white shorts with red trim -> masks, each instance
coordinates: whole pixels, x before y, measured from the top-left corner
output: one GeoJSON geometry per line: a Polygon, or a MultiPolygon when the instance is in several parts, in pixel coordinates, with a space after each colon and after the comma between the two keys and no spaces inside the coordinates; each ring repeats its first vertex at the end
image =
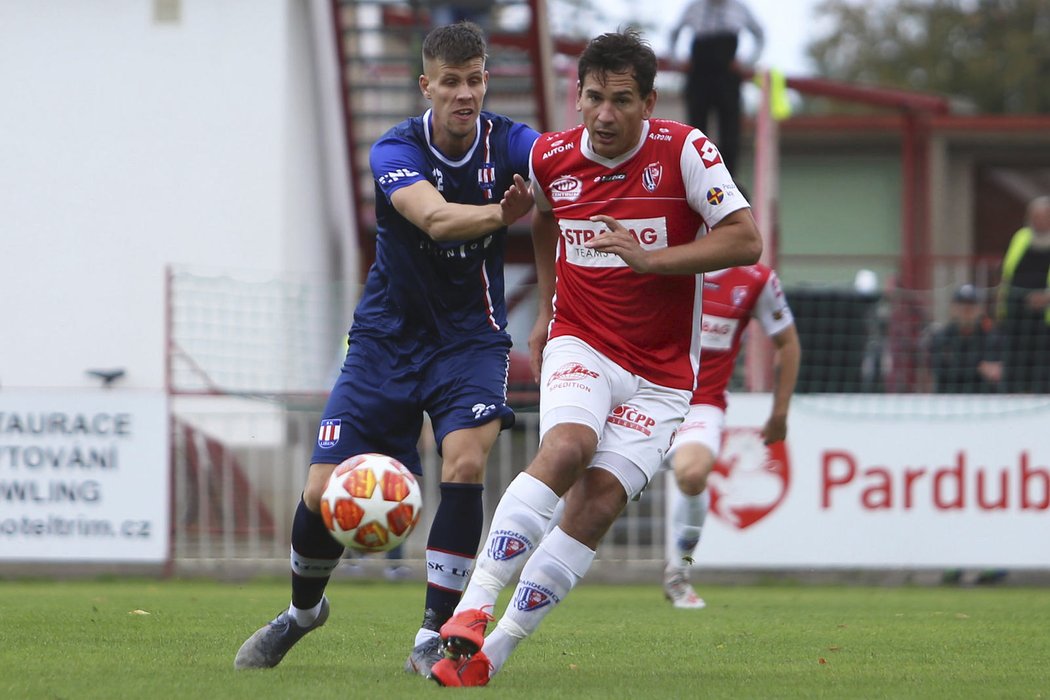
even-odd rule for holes
{"type": "Polygon", "coordinates": [[[574,337],[562,336],[548,342],[544,350],[541,377],[540,410],[540,437],[560,423],[575,423],[590,426],[599,439],[597,454],[610,453],[627,459],[643,472],[647,482],[658,471],[670,446],[672,436],[688,410],[691,392],[658,385],[629,372],[584,342],[574,337]]]}

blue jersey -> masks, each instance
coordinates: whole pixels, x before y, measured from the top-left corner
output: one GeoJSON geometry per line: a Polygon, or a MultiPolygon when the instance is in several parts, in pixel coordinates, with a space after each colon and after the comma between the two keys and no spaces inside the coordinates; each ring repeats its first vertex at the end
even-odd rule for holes
{"type": "Polygon", "coordinates": [[[450,202],[473,205],[498,204],[517,173],[528,180],[530,150],[539,133],[500,115],[481,111],[474,145],[457,161],[444,156],[431,141],[429,112],[399,123],[380,138],[371,148],[370,161],[376,188],[376,257],[366,279],[364,292],[355,312],[350,335],[424,337],[439,342],[493,333],[506,335],[506,312],[503,271],[506,227],[469,241],[436,242],[397,212],[389,199],[398,189],[427,179],[450,202]]]}

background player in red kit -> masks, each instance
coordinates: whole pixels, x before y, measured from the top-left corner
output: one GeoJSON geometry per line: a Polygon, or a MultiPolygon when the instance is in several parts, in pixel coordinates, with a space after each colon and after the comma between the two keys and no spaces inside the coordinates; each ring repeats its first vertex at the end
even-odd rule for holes
{"type": "Polygon", "coordinates": [[[588,43],[578,63],[578,104],[584,123],[567,131],[542,135],[531,154],[531,178],[536,204],[533,231],[542,307],[530,340],[533,368],[540,376],[540,450],[530,465],[508,486],[495,511],[486,541],[455,615],[441,629],[447,657],[433,666],[432,677],[444,686],[485,685],[518,645],[581,579],[590,566],[598,543],[632,496],[641,492],[661,465],[673,433],[688,410],[698,367],[701,272],[757,262],[762,241],[747,205],[713,144],[697,129],[675,122],[650,118],[655,105],[656,55],[635,31],[602,34],[588,43]],[[491,607],[524,562],[510,605],[491,635],[484,637],[491,607]],[[564,518],[544,537],[559,498],[567,492],[564,518]]]}
{"type": "Polygon", "coordinates": [[[801,349],[792,314],[775,272],[766,265],[758,264],[705,274],[704,283],[700,370],[687,417],[677,430],[675,439],[667,458],[674,471],[676,483],[671,511],[674,554],[665,571],[664,589],[666,597],[678,608],[702,608],[705,604],[689,584],[688,573],[708,508],[707,479],[720,452],[728,397],[727,389],[742,342],[743,333],[752,317],[757,320],[776,347],[773,404],[770,415],[762,430],[762,437],[766,445],[786,439],[789,406],[799,372],[801,349]]]}

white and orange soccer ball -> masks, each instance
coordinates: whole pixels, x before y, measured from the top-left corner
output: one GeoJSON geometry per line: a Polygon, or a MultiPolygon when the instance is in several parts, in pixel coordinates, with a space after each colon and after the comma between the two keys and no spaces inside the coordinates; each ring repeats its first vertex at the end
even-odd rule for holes
{"type": "Polygon", "coordinates": [[[420,518],[422,503],[421,489],[414,475],[397,460],[381,454],[370,453],[354,456],[344,461],[333,471],[321,498],[321,515],[331,535],[343,545],[364,553],[388,551],[405,541],[420,518]]]}

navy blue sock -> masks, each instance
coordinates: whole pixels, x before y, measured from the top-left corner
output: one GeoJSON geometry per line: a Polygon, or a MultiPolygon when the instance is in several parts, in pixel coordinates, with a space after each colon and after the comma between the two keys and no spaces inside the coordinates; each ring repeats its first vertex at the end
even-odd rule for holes
{"type": "Polygon", "coordinates": [[[301,498],[293,520],[291,541],[292,595],[292,604],[298,609],[309,609],[315,607],[321,600],[332,571],[336,568],[345,548],[331,537],[320,514],[309,510],[301,498]]]}
{"type": "Polygon", "coordinates": [[[430,530],[426,553],[428,582],[422,627],[437,631],[451,616],[461,597],[474,563],[481,539],[484,516],[482,496],[483,485],[477,484],[441,483],[440,487],[441,499],[430,530]]]}

